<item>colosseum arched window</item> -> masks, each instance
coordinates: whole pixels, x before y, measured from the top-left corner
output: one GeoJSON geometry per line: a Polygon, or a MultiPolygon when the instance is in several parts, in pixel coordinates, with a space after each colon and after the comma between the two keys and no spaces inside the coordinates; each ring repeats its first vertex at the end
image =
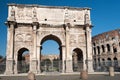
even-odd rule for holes
{"type": "Polygon", "coordinates": [[[115,43],[113,43],[113,52],[116,53],[117,51],[117,47],[115,43]]]}
{"type": "Polygon", "coordinates": [[[119,43],[119,48],[120,46],[120,41],[119,43]]]}
{"type": "Polygon", "coordinates": [[[107,44],[107,51],[110,52],[110,46],[111,45],[107,44]]]}
{"type": "Polygon", "coordinates": [[[94,48],[94,55],[96,55],[96,48],[94,48]]]}
{"type": "Polygon", "coordinates": [[[100,58],[98,58],[98,64],[100,67],[100,58]]]}
{"type": "Polygon", "coordinates": [[[105,65],[105,59],[102,59],[102,65],[105,65]]]}
{"type": "Polygon", "coordinates": [[[117,67],[118,65],[118,61],[116,57],[114,57],[114,66],[117,67]]]}
{"type": "Polygon", "coordinates": [[[107,66],[112,66],[112,63],[111,58],[108,58],[107,61],[107,66]]]}
{"type": "Polygon", "coordinates": [[[94,65],[96,65],[96,57],[94,60],[94,65]]]}
{"type": "Polygon", "coordinates": [[[102,47],[102,52],[105,52],[105,48],[103,44],[102,47]]]}
{"type": "Polygon", "coordinates": [[[96,46],[94,41],[93,46],[96,46]]]}
{"type": "Polygon", "coordinates": [[[98,55],[100,55],[100,47],[98,46],[97,45],[98,55]]]}
{"type": "Polygon", "coordinates": [[[96,69],[97,63],[96,58],[92,59],[94,60],[93,65],[94,69],[96,69]]]}

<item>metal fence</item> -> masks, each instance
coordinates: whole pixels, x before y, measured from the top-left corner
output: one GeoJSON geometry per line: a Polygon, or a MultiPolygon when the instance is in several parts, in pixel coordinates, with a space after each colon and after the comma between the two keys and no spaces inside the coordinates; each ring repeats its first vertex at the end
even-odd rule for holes
{"type": "MultiPolygon", "coordinates": [[[[109,71],[109,67],[112,67],[110,66],[114,67],[114,71],[116,72],[120,72],[120,61],[115,62],[109,61],[105,62],[101,62],[97,63],[93,62],[93,68],[95,72],[108,72],[109,71]]],[[[41,71],[44,72],[62,72],[62,61],[60,60],[56,61],[41,61],[40,66],[41,71]]],[[[30,66],[28,62],[22,61],[18,61],[17,65],[17,69],[18,73],[28,73],[29,69],[30,66]]],[[[83,70],[83,62],[82,61],[78,61],[76,62],[72,62],[73,70],[73,72],[79,72],[83,70]]],[[[0,74],[3,74],[5,72],[6,64],[5,62],[1,62],[0,65],[0,74]]],[[[65,63],[66,65],[66,62],[65,63]]]]}
{"type": "Polygon", "coordinates": [[[83,70],[83,61],[79,61],[71,63],[74,65],[72,65],[73,67],[73,72],[79,72],[83,70]]]}
{"type": "Polygon", "coordinates": [[[0,65],[0,74],[4,74],[6,66],[6,63],[5,62],[1,62],[0,65]]]}
{"type": "Polygon", "coordinates": [[[41,65],[40,69],[41,67],[41,72],[61,72],[62,70],[62,61],[43,61],[42,63],[41,61],[40,67],[41,65]]]}
{"type": "Polygon", "coordinates": [[[108,72],[109,71],[109,67],[114,67],[114,71],[116,72],[120,72],[120,63],[119,65],[120,61],[115,61],[117,62],[111,61],[105,61],[97,63],[93,62],[93,68],[95,72],[108,72]]]}
{"type": "MultiPolygon", "coordinates": [[[[45,61],[41,62],[41,66],[40,64],[41,68],[41,71],[44,72],[62,72],[62,61],[45,61]]],[[[78,62],[69,61],[72,62],[73,70],[75,72],[79,72],[83,70],[83,62],[81,61],[76,61],[78,62]]],[[[64,65],[66,63],[65,61],[64,65]]]]}
{"type": "Polygon", "coordinates": [[[29,69],[29,63],[25,61],[18,61],[17,64],[18,73],[28,73],[29,69]]]}

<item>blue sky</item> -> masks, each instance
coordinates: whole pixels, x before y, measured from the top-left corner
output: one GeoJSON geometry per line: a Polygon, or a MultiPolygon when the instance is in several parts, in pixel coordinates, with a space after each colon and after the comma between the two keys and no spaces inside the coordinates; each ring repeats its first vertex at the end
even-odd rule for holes
{"type": "MultiPolygon", "coordinates": [[[[112,30],[119,28],[120,28],[120,0],[0,0],[0,55],[1,55],[5,56],[6,50],[6,46],[7,30],[7,26],[3,23],[6,21],[8,12],[7,3],[11,3],[24,4],[37,4],[41,5],[56,6],[62,6],[79,7],[88,7],[92,8],[91,13],[91,17],[92,23],[94,27],[92,29],[92,36],[96,35],[100,33],[112,30]]],[[[56,42],[52,41],[47,41],[43,44],[45,48],[45,46],[47,46],[46,50],[43,51],[43,53],[49,53],[47,52],[54,53],[59,53],[58,49],[53,49],[55,48],[54,46],[58,46],[58,44],[56,42]],[[55,45],[52,47],[54,48],[50,48],[49,45],[55,45]],[[50,49],[55,51],[57,52],[49,51],[47,50],[50,49]]]]}

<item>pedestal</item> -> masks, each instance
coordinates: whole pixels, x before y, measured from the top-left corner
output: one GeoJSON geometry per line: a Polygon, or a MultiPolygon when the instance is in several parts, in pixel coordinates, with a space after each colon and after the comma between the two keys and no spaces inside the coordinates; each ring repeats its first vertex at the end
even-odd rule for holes
{"type": "Polygon", "coordinates": [[[72,68],[73,64],[72,66],[72,60],[66,60],[66,73],[69,73],[73,72],[73,66],[72,68]]]}
{"type": "Polygon", "coordinates": [[[114,76],[114,68],[113,67],[109,67],[109,76],[114,76]]]}
{"type": "Polygon", "coordinates": [[[88,72],[94,72],[93,68],[93,64],[92,60],[87,60],[88,70],[88,72]]]}
{"type": "Polygon", "coordinates": [[[13,68],[14,70],[13,65],[13,60],[7,60],[6,63],[6,69],[5,74],[8,75],[13,74],[14,73],[13,68]]]}
{"type": "Polygon", "coordinates": [[[31,60],[30,67],[30,72],[37,73],[37,60],[31,60]]]}

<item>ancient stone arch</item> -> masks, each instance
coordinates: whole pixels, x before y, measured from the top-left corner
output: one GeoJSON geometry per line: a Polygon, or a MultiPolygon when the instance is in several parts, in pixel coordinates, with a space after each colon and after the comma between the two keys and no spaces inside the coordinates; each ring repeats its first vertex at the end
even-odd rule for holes
{"type": "Polygon", "coordinates": [[[81,49],[77,48],[76,47],[73,51],[72,57],[73,61],[73,71],[79,71],[79,72],[83,70],[83,59],[84,61],[83,56],[83,51],[81,49]]]}
{"type": "Polygon", "coordinates": [[[16,61],[15,59],[16,63],[15,61],[16,67],[16,70],[15,68],[13,69],[18,71],[14,71],[17,73],[22,73],[22,70],[23,72],[25,68],[27,68],[26,71],[27,73],[29,70],[29,68],[30,60],[27,60],[26,64],[24,60],[25,59],[24,54],[27,50],[27,54],[31,55],[30,54],[30,53],[28,49],[24,47],[22,48],[20,48],[17,53],[17,57],[16,55],[17,59],[16,61]]]}
{"type": "Polygon", "coordinates": [[[50,39],[54,40],[59,44],[60,48],[61,58],[62,64],[62,72],[64,73],[73,72],[72,58],[72,54],[75,48],[79,48],[82,52],[83,58],[83,70],[87,70],[89,72],[93,72],[92,55],[91,36],[91,29],[92,27],[90,17],[90,9],[88,8],[80,8],[64,7],[44,6],[34,5],[14,4],[10,4],[7,6],[9,6],[7,22],[6,23],[8,27],[7,46],[6,57],[7,55],[6,62],[6,74],[16,74],[18,73],[17,66],[17,59],[19,55],[17,55],[17,53],[21,48],[25,48],[29,50],[30,59],[29,70],[35,73],[41,73],[40,57],[41,49],[42,46],[41,45],[44,41],[50,39]]]}

